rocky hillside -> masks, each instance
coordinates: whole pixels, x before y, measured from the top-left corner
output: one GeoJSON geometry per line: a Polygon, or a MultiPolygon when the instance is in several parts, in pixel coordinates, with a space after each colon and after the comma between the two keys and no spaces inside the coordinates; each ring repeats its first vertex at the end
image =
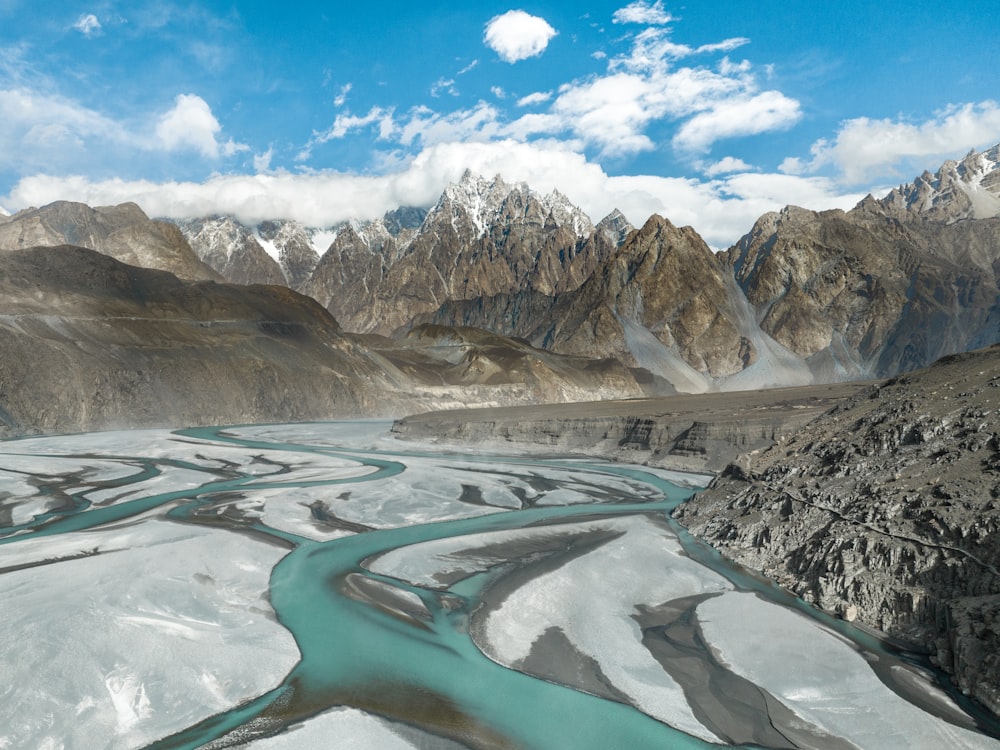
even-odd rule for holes
{"type": "Polygon", "coordinates": [[[636,396],[646,393],[640,377],[615,362],[565,357],[532,348],[524,343],[476,331],[419,331],[400,342],[344,333],[331,315],[311,299],[283,287],[183,281],[169,273],[130,266],[88,249],[60,246],[6,252],[0,265],[0,437],[36,432],[74,431],[126,426],[233,423],[397,414],[436,408],[636,396]]]}
{"type": "Polygon", "coordinates": [[[767,450],[750,454],[731,466],[706,490],[677,510],[676,515],[690,530],[744,565],[759,571],[816,605],[914,644],[955,677],[959,686],[996,712],[1000,711],[1000,345],[975,352],[947,357],[930,367],[870,387],[767,450]]]}
{"type": "Polygon", "coordinates": [[[13,250],[41,246],[56,246],[66,244],[87,247],[129,264],[168,271],[186,279],[220,279],[219,275],[198,258],[174,223],[150,220],[136,204],[128,203],[117,206],[92,208],[84,204],[61,201],[39,208],[25,209],[12,216],[0,216],[0,250],[13,250]]]}
{"type": "Polygon", "coordinates": [[[596,225],[557,191],[542,196],[524,185],[467,174],[447,188],[431,211],[403,207],[373,221],[351,221],[326,229],[309,229],[289,221],[270,221],[249,228],[228,216],[182,222],[183,234],[162,223],[149,221],[134,205],[95,209],[77,204],[58,204],[0,219],[0,248],[74,241],[130,262],[171,270],[191,278],[223,277],[233,282],[285,284],[316,299],[351,333],[399,337],[421,324],[472,327],[527,340],[534,347],[570,356],[618,360],[624,367],[645,369],[661,389],[688,392],[798,385],[889,376],[925,366],[940,356],[988,345],[1000,339],[1000,146],[947,164],[880,199],[869,196],[853,210],[816,212],[794,207],[763,215],[735,246],[716,256],[691,227],[676,227],[663,217],[653,217],[638,231],[617,211],[596,225]]]}
{"type": "Polygon", "coordinates": [[[81,248],[62,246],[8,252],[0,271],[0,434],[89,430],[113,427],[295,420],[392,412],[393,393],[399,386],[382,367],[341,334],[335,320],[312,300],[280,287],[240,287],[212,282],[186,282],[169,273],[125,265],[107,256],[81,248]]]}

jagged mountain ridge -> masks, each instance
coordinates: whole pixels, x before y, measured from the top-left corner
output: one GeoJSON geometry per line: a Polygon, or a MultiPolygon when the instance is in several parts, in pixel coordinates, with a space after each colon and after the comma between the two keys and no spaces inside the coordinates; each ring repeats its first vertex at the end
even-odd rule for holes
{"type": "Polygon", "coordinates": [[[960,161],[950,160],[945,162],[936,173],[924,172],[911,183],[897,187],[881,200],[868,195],[861,204],[867,211],[901,219],[918,217],[937,222],[951,223],[965,219],[982,219],[1000,216],[1000,144],[982,152],[971,151],[960,161]]]}
{"type": "Polygon", "coordinates": [[[446,188],[437,204],[427,213],[419,227],[392,235],[383,219],[363,226],[350,226],[339,233],[302,290],[325,305],[348,330],[386,335],[408,328],[416,316],[434,311],[446,302],[535,289],[547,294],[563,292],[581,285],[602,260],[614,252],[615,238],[629,226],[620,215],[609,217],[609,221],[595,228],[588,217],[557,191],[542,197],[523,184],[508,184],[498,177],[489,180],[466,173],[461,181],[446,188]]]}
{"type": "Polygon", "coordinates": [[[632,235],[578,290],[552,296],[526,291],[448,303],[417,321],[478,326],[527,338],[537,345],[565,352],[616,356],[659,374],[683,390],[756,387],[879,377],[925,366],[942,355],[988,345],[1000,338],[1000,217],[970,217],[969,192],[1000,182],[996,148],[941,167],[938,186],[961,178],[966,189],[948,188],[894,216],[887,208],[930,184],[923,178],[880,201],[867,197],[854,210],[816,212],[791,206],[762,216],[738,243],[718,257],[722,270],[703,252],[691,252],[701,241],[693,232],[684,240],[661,224],[660,239],[651,243],[643,231],[632,235]],[[688,276],[690,284],[676,281],[676,275],[688,276]]]}

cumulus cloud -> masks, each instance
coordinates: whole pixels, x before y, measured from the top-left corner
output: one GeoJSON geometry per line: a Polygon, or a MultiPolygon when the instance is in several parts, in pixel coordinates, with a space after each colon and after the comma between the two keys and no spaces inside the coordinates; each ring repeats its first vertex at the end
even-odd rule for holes
{"type": "Polygon", "coordinates": [[[0,168],[23,174],[36,170],[77,170],[87,167],[104,169],[132,165],[136,160],[180,150],[190,150],[212,160],[246,151],[248,147],[231,139],[222,140],[220,124],[205,101],[194,94],[179,95],[168,110],[143,114],[127,120],[114,119],[67,97],[22,88],[0,90],[0,140],[5,146],[0,152],[0,168]]]}
{"type": "Polygon", "coordinates": [[[511,63],[541,55],[550,41],[558,32],[543,18],[531,15],[521,10],[512,10],[494,17],[486,25],[484,36],[484,43],[498,54],[502,60],[511,63]]]}
{"type": "Polygon", "coordinates": [[[217,136],[221,130],[221,126],[207,102],[199,96],[192,94],[181,94],[176,97],[174,107],[159,118],[155,130],[156,135],[165,150],[170,151],[192,149],[209,158],[216,158],[221,154],[229,156],[241,151],[249,150],[248,146],[237,143],[230,139],[223,144],[218,141],[217,136]]]}
{"type": "Polygon", "coordinates": [[[671,14],[664,9],[662,0],[658,0],[654,3],[646,2],[639,0],[615,11],[612,18],[614,24],[639,24],[664,25],[676,20],[671,14]]]}
{"type": "Polygon", "coordinates": [[[538,145],[511,140],[470,143],[447,142],[429,146],[395,172],[379,176],[345,174],[331,171],[305,174],[279,173],[248,175],[218,175],[204,182],[92,181],[83,177],[36,176],[22,179],[8,197],[3,198],[4,205],[19,208],[69,198],[100,206],[134,200],[152,216],[191,218],[213,213],[231,214],[249,223],[274,218],[291,218],[312,226],[328,226],[348,218],[370,219],[400,205],[431,207],[448,183],[457,181],[467,168],[484,175],[502,174],[508,181],[524,181],[540,192],[559,189],[597,221],[617,207],[635,224],[640,225],[653,213],[664,215],[677,225],[693,225],[714,248],[725,248],[736,241],[762,213],[793,203],[815,209],[853,206],[863,195],[839,192],[835,184],[826,178],[767,174],[738,174],[722,179],[704,180],[650,176],[612,176],[579,153],[557,144],[538,145]]]}
{"type": "Polygon", "coordinates": [[[966,148],[989,146],[1000,141],[1000,105],[994,101],[987,101],[948,106],[923,123],[916,123],[890,119],[855,118],[842,123],[833,141],[819,140],[811,147],[812,160],[806,161],[794,158],[787,159],[782,165],[782,170],[791,174],[814,172],[825,166],[834,166],[848,184],[857,184],[876,174],[884,174],[888,168],[917,159],[924,161],[955,155],[956,147],[966,148]]]}
{"type": "Polygon", "coordinates": [[[86,14],[82,14],[73,25],[73,28],[81,33],[85,36],[90,36],[101,30],[102,26],[96,15],[90,13],[86,14]]]}

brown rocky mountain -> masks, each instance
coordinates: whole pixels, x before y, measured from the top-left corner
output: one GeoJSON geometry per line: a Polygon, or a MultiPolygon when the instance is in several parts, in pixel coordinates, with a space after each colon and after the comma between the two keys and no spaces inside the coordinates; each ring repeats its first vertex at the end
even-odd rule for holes
{"type": "Polygon", "coordinates": [[[0,250],[12,250],[40,246],[76,245],[90,248],[129,264],[169,271],[187,279],[220,279],[219,275],[198,258],[174,223],[150,220],[136,204],[128,203],[117,206],[92,208],[84,204],[61,201],[39,208],[25,209],[12,216],[0,216],[0,250]]]}
{"type": "Polygon", "coordinates": [[[327,307],[348,330],[386,335],[409,326],[415,316],[433,311],[446,302],[515,293],[527,289],[550,295],[578,287],[615,248],[611,238],[625,226],[619,223],[607,231],[597,232],[587,217],[557,192],[542,197],[524,185],[509,185],[498,177],[488,180],[467,173],[460,182],[448,187],[417,229],[402,228],[395,235],[384,220],[342,230],[318,264],[311,280],[301,289],[327,307]]]}
{"type": "Polygon", "coordinates": [[[691,227],[677,228],[664,218],[654,215],[640,230],[630,233],[623,245],[607,258],[578,289],[556,295],[526,292],[446,304],[432,315],[417,319],[449,325],[473,325],[523,337],[537,346],[568,354],[617,358],[631,366],[640,366],[681,392],[702,392],[723,383],[746,388],[807,383],[811,377],[803,362],[762,333],[746,300],[725,266],[691,227]]]}
{"type": "Polygon", "coordinates": [[[650,385],[648,373],[630,370],[615,359],[597,359],[562,355],[532,347],[525,341],[473,328],[421,325],[394,340],[367,334],[359,338],[373,351],[383,356],[403,373],[427,387],[444,386],[448,391],[460,386],[469,402],[477,399],[468,397],[478,391],[483,394],[478,400],[491,400],[495,403],[550,403],[646,396],[650,385]]]}
{"type": "Polygon", "coordinates": [[[914,216],[903,220],[870,210],[870,200],[851,211],[812,212],[792,207],[761,217],[747,236],[722,256],[757,314],[762,329],[776,341],[807,361],[818,379],[827,380],[889,375],[922,367],[944,355],[997,342],[1000,331],[1000,218],[973,219],[946,224],[914,216]]]}
{"type": "Polygon", "coordinates": [[[930,367],[869,387],[767,450],[750,454],[728,468],[708,489],[681,506],[674,514],[695,533],[746,566],[761,571],[810,602],[850,620],[857,620],[916,646],[954,676],[958,686],[996,712],[1000,710],[1000,345],[948,357],[930,367]]]}
{"type": "Polygon", "coordinates": [[[358,415],[385,412],[400,384],[340,332],[335,320],[312,300],[284,288],[182,281],[170,273],[130,266],[87,249],[63,246],[7,252],[0,267],[0,429],[7,434],[101,429],[110,427],[218,423],[267,420],[288,421],[335,415],[358,415]]]}

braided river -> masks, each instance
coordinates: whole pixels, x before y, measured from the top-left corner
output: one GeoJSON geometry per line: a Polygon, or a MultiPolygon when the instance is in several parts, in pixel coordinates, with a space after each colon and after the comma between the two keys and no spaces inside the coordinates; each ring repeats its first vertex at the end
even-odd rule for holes
{"type": "Polygon", "coordinates": [[[0,441],[0,748],[250,748],[257,750],[328,748],[502,748],[561,749],[750,747],[803,748],[1000,748],[996,723],[961,697],[917,655],[821,612],[720,557],[673,522],[668,513],[708,481],[708,477],[566,456],[502,455],[394,440],[387,422],[350,422],[110,432],[0,441]]]}

